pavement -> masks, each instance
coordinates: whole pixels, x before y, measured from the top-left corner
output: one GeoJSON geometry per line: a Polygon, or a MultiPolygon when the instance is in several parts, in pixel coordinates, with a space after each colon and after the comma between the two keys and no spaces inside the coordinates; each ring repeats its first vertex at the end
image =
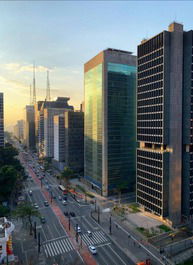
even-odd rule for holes
{"type": "MultiPolygon", "coordinates": [[[[42,264],[51,265],[55,264],[62,265],[80,265],[87,264],[92,265],[96,264],[101,265],[133,265],[135,264],[131,258],[126,255],[118,245],[114,243],[114,242],[91,216],[92,205],[81,200],[78,201],[69,195],[66,207],[57,198],[62,194],[58,187],[57,179],[49,175],[45,175],[53,194],[57,197],[51,200],[50,191],[46,190],[47,183],[43,183],[41,188],[41,183],[37,177],[34,169],[25,164],[32,178],[28,180],[25,186],[25,190],[27,197],[32,203],[36,202],[39,206],[39,211],[47,220],[46,224],[41,224],[39,219],[34,218],[33,222],[36,222],[37,226],[37,233],[39,232],[41,236],[41,252],[45,263],[37,259],[30,264],[30,252],[26,259],[24,265],[44,265],[42,264]],[[73,211],[76,216],[70,218],[70,223],[68,218],[62,213],[65,211],[73,211]],[[88,246],[93,245],[97,248],[97,255],[92,255],[88,250],[88,246]],[[77,223],[81,228],[81,233],[76,241],[75,227],[77,223]],[[44,207],[44,199],[50,203],[49,207],[44,207]],[[88,230],[92,231],[92,237],[89,237],[87,232],[88,230]],[[32,196],[29,195],[29,190],[32,190],[32,196]]],[[[34,245],[38,242],[28,244],[34,256],[37,255],[37,247],[34,245]]],[[[16,241],[15,253],[20,252],[25,256],[25,250],[24,252],[21,246],[19,251],[20,243],[16,241]]],[[[22,260],[22,254],[18,259],[22,260]]]]}

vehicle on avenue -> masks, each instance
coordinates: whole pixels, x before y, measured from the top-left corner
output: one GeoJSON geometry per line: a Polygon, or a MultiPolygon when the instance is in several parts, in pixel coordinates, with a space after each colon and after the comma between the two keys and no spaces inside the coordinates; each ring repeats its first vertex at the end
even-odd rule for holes
{"type": "Polygon", "coordinates": [[[46,207],[50,205],[49,204],[48,201],[44,201],[44,204],[46,207]]]}
{"type": "Polygon", "coordinates": [[[81,229],[78,225],[76,229],[78,230],[75,230],[79,233],[81,233],[81,229]]]}
{"type": "Polygon", "coordinates": [[[31,197],[32,193],[32,190],[29,190],[29,194],[31,197]]]}
{"type": "Polygon", "coordinates": [[[56,199],[56,196],[53,192],[52,194],[52,198],[55,199],[56,199]]]}
{"type": "Polygon", "coordinates": [[[67,216],[70,214],[68,212],[64,212],[64,215],[67,216]]]}
{"type": "Polygon", "coordinates": [[[68,204],[67,203],[66,200],[63,200],[62,203],[64,206],[68,204]]]}
{"type": "Polygon", "coordinates": [[[88,237],[92,237],[92,233],[89,229],[87,232],[88,237]]]}
{"type": "Polygon", "coordinates": [[[94,246],[91,245],[88,247],[90,251],[93,255],[96,254],[97,254],[97,250],[96,249],[94,246]]]}
{"type": "Polygon", "coordinates": [[[35,209],[38,209],[39,207],[37,203],[33,203],[35,204],[33,205],[35,209]]]}
{"type": "Polygon", "coordinates": [[[39,219],[41,219],[41,223],[46,223],[46,220],[44,216],[43,216],[39,219]]]}
{"type": "Polygon", "coordinates": [[[73,217],[75,217],[75,213],[74,212],[70,212],[70,215],[73,217]]]}
{"type": "Polygon", "coordinates": [[[60,202],[62,200],[62,196],[59,196],[58,199],[60,202]]]}
{"type": "Polygon", "coordinates": [[[50,189],[49,185],[46,185],[46,189],[49,190],[50,189]]]}

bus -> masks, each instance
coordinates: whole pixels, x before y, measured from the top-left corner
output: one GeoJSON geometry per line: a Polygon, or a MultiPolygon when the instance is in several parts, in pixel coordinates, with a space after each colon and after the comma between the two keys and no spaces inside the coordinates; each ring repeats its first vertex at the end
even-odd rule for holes
{"type": "Polygon", "coordinates": [[[62,185],[60,185],[58,186],[59,190],[60,190],[64,193],[62,194],[67,194],[68,193],[66,188],[62,185]]]}

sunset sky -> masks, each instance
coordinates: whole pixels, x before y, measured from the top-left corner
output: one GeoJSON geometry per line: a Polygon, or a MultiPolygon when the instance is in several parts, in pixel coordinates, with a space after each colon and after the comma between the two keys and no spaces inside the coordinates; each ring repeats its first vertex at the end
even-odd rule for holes
{"type": "Polygon", "coordinates": [[[184,29],[187,30],[193,29],[193,2],[189,1],[159,1],[161,2],[153,1],[97,1],[93,2],[85,1],[20,1],[1,1],[0,4],[1,15],[0,20],[0,92],[4,92],[5,110],[5,126],[14,125],[17,120],[24,117],[24,106],[29,103],[29,87],[32,82],[32,65],[34,61],[37,66],[36,73],[37,99],[45,99],[46,77],[46,69],[50,69],[51,96],[53,100],[56,96],[68,96],[72,99],[68,102],[78,108],[83,98],[83,67],[84,63],[94,56],[100,51],[108,47],[132,51],[135,55],[137,46],[143,38],[147,38],[162,31],[167,28],[169,23],[176,21],[184,24],[184,29]]]}

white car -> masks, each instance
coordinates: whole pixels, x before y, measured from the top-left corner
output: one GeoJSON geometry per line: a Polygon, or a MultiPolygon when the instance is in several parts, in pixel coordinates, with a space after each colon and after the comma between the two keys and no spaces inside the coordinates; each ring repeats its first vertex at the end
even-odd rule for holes
{"type": "Polygon", "coordinates": [[[76,228],[78,233],[81,233],[81,228],[79,226],[76,228]]]}
{"type": "Polygon", "coordinates": [[[97,251],[95,247],[91,245],[90,244],[89,249],[90,251],[93,255],[97,253],[97,251]]]}
{"type": "Polygon", "coordinates": [[[40,207],[36,204],[38,203],[34,203],[34,208],[37,209],[40,207]]]}
{"type": "Polygon", "coordinates": [[[63,200],[62,203],[63,205],[67,205],[67,204],[66,200],[63,200]]]}
{"type": "Polygon", "coordinates": [[[32,195],[32,190],[29,190],[29,194],[32,195]]]}
{"type": "Polygon", "coordinates": [[[92,232],[88,230],[87,232],[88,236],[88,237],[92,237],[92,232]]]}

